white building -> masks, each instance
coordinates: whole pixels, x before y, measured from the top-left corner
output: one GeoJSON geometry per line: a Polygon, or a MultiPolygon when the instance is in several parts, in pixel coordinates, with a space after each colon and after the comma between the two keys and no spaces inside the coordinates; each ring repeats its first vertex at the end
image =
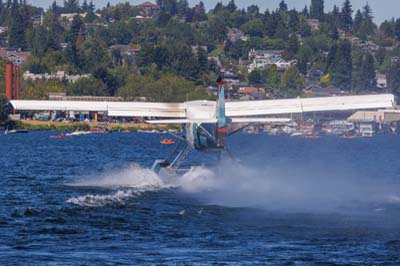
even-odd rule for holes
{"type": "Polygon", "coordinates": [[[383,89],[387,88],[387,79],[386,75],[382,74],[377,74],[376,78],[377,82],[377,87],[383,89]]]}
{"type": "Polygon", "coordinates": [[[54,74],[43,73],[39,74],[35,74],[28,72],[30,71],[25,71],[23,75],[23,79],[26,80],[37,80],[46,79],[44,80],[56,79],[61,80],[59,81],[65,80],[71,83],[73,83],[80,79],[84,78],[88,78],[92,75],[88,74],[76,75],[70,75],[66,73],[64,72],[66,71],[58,71],[54,74]]]}

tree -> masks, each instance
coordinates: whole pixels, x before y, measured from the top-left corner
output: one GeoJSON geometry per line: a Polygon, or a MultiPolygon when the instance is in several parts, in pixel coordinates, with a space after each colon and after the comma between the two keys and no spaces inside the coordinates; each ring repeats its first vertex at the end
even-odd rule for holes
{"type": "Polygon", "coordinates": [[[264,82],[263,78],[259,70],[253,70],[248,76],[248,80],[249,84],[255,86],[259,86],[263,84],[264,82]]]}
{"type": "Polygon", "coordinates": [[[352,27],[353,22],[352,13],[353,13],[352,6],[350,2],[350,0],[345,0],[343,3],[341,11],[341,20],[342,28],[346,31],[350,31],[352,27]]]}
{"type": "Polygon", "coordinates": [[[285,71],[281,78],[281,87],[283,90],[284,94],[288,96],[288,95],[292,96],[301,94],[301,89],[304,83],[302,78],[296,66],[297,65],[292,65],[285,71]]]}
{"type": "Polygon", "coordinates": [[[177,0],[157,0],[157,4],[160,6],[161,10],[162,11],[163,11],[170,14],[172,16],[176,15],[178,11],[178,5],[176,1],[177,0]]]}
{"type": "Polygon", "coordinates": [[[388,73],[388,87],[392,89],[393,93],[398,96],[400,95],[400,64],[399,62],[395,62],[390,68],[390,69],[388,73]]]}
{"type": "Polygon", "coordinates": [[[104,83],[101,81],[92,77],[88,77],[90,78],[83,78],[78,80],[74,83],[71,83],[67,88],[67,93],[70,95],[76,95],[97,96],[103,96],[107,95],[107,89],[104,83]]]}
{"type": "Polygon", "coordinates": [[[227,6],[227,9],[231,12],[232,12],[236,11],[237,7],[234,0],[230,0],[227,6]]]}
{"type": "Polygon", "coordinates": [[[290,37],[288,43],[288,51],[289,55],[291,58],[295,56],[295,55],[298,51],[300,46],[299,41],[297,35],[293,33],[290,37]]]}
{"type": "Polygon", "coordinates": [[[98,68],[102,66],[106,66],[111,65],[111,58],[109,53],[102,43],[95,39],[93,40],[85,41],[79,53],[79,60],[81,68],[85,73],[93,73],[98,68]]]}
{"type": "Polygon", "coordinates": [[[354,35],[360,36],[360,32],[362,27],[363,19],[363,17],[360,10],[357,10],[352,27],[354,35]]]}
{"type": "Polygon", "coordinates": [[[352,77],[353,78],[352,85],[353,89],[358,92],[360,91],[367,90],[375,88],[376,84],[376,71],[374,63],[374,58],[370,53],[361,51],[354,56],[354,65],[352,77]]]}
{"type": "Polygon", "coordinates": [[[284,12],[288,11],[288,7],[284,0],[282,0],[279,5],[279,10],[284,12]]]}
{"type": "Polygon", "coordinates": [[[6,121],[8,118],[8,100],[4,94],[0,94],[0,123],[6,121]]]}
{"type": "MultiPolygon", "coordinates": [[[[384,33],[385,37],[394,38],[395,38],[395,25],[396,23],[393,17],[391,21],[385,20],[380,26],[380,30],[384,33]]],[[[400,24],[399,25],[400,27],[400,24]]]]}
{"type": "Polygon", "coordinates": [[[194,7],[193,21],[197,22],[201,22],[207,20],[207,16],[205,12],[205,7],[203,2],[201,0],[200,3],[194,7]]]}
{"type": "Polygon", "coordinates": [[[310,13],[311,18],[318,19],[323,19],[324,15],[324,0],[311,0],[310,13]]]}
{"type": "Polygon", "coordinates": [[[81,6],[81,7],[84,12],[88,12],[89,4],[88,6],[87,0],[84,0],[81,6]]]}
{"type": "Polygon", "coordinates": [[[301,13],[301,15],[303,15],[304,17],[308,17],[309,16],[309,12],[308,7],[306,4],[301,13]]]}
{"type": "Polygon", "coordinates": [[[351,89],[352,75],[352,58],[351,45],[349,41],[345,40],[344,41],[340,41],[335,52],[335,55],[332,63],[330,69],[331,74],[334,85],[347,90],[351,89]]]}
{"type": "Polygon", "coordinates": [[[375,58],[378,65],[382,65],[384,63],[386,55],[386,49],[382,47],[381,46],[375,54],[375,58]]]}
{"type": "Polygon", "coordinates": [[[185,18],[186,15],[189,9],[189,5],[187,0],[179,0],[177,3],[177,12],[179,17],[184,18],[185,18]]]}
{"type": "Polygon", "coordinates": [[[64,6],[64,12],[67,13],[78,13],[80,11],[79,0],[64,0],[63,4],[64,6]]]}
{"type": "Polygon", "coordinates": [[[266,75],[266,83],[271,87],[277,89],[275,88],[279,88],[280,82],[279,76],[278,73],[277,68],[275,65],[268,69],[267,68],[266,75]]]}
{"type": "Polygon", "coordinates": [[[26,23],[27,19],[22,12],[23,8],[19,5],[17,0],[12,1],[11,10],[11,15],[12,17],[11,24],[8,37],[8,42],[9,46],[14,47],[18,47],[24,49],[26,48],[25,32],[26,28],[26,23]]]}
{"type": "Polygon", "coordinates": [[[400,19],[397,19],[394,26],[394,34],[397,40],[400,40],[400,19]]]}

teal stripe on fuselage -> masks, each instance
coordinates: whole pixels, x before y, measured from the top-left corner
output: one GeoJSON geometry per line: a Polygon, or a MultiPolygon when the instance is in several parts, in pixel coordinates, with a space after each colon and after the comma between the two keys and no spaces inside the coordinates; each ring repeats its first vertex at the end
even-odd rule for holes
{"type": "Polygon", "coordinates": [[[225,97],[224,86],[222,86],[221,89],[219,96],[217,108],[218,108],[217,113],[217,122],[218,128],[222,128],[226,127],[226,123],[225,108],[225,97]]]}

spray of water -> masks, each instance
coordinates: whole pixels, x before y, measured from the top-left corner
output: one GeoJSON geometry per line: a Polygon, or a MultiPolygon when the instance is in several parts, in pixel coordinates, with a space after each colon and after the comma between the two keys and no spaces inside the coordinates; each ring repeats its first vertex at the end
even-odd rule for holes
{"type": "Polygon", "coordinates": [[[243,163],[239,163],[227,160],[221,162],[218,169],[202,167],[194,167],[188,172],[170,184],[167,180],[163,180],[152,171],[136,165],[132,165],[124,169],[105,173],[99,177],[84,178],[68,185],[83,187],[97,187],[111,189],[111,193],[98,195],[92,194],[70,198],[69,203],[85,206],[102,206],[112,204],[122,204],[128,200],[139,196],[146,192],[162,190],[166,188],[177,187],[186,193],[190,193],[208,203],[217,204],[225,206],[249,206],[265,208],[273,210],[324,210],[328,211],[353,208],[377,202],[400,203],[399,186],[388,185],[383,182],[374,182],[370,183],[347,168],[329,167],[318,165],[308,164],[284,166],[272,163],[261,166],[249,166],[243,163]]]}
{"type": "Polygon", "coordinates": [[[182,190],[189,193],[193,193],[214,204],[229,206],[251,206],[279,210],[314,211],[346,211],[363,206],[376,206],[376,203],[400,203],[400,199],[398,195],[399,187],[388,184],[383,180],[371,182],[353,172],[347,168],[342,169],[335,167],[329,168],[310,165],[291,165],[286,167],[274,165],[264,166],[248,166],[225,160],[215,172],[203,167],[194,168],[181,178],[179,184],[182,190]]]}
{"type": "Polygon", "coordinates": [[[108,205],[122,205],[132,198],[138,197],[144,193],[167,188],[171,186],[164,183],[151,169],[147,169],[135,164],[121,170],[114,170],[95,177],[85,177],[73,183],[66,184],[70,186],[79,187],[103,188],[112,190],[112,192],[108,194],[88,194],[68,199],[67,202],[76,205],[90,207],[96,207],[108,205]]]}

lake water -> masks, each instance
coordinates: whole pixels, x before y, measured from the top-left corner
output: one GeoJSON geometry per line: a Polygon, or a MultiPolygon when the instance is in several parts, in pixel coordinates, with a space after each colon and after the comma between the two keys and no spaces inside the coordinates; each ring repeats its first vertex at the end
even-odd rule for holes
{"type": "Polygon", "coordinates": [[[239,134],[229,139],[229,146],[236,159],[225,156],[218,169],[206,165],[216,163],[216,155],[191,152],[188,164],[196,167],[172,183],[163,181],[149,169],[155,159],[165,158],[172,147],[159,145],[161,135],[141,133],[117,133],[81,136],[68,139],[49,139],[58,132],[32,132],[28,134],[0,136],[0,265],[293,265],[298,266],[321,265],[400,266],[400,136],[379,136],[368,139],[342,139],[334,137],[323,137],[319,139],[308,139],[277,136],[239,134]]]}

